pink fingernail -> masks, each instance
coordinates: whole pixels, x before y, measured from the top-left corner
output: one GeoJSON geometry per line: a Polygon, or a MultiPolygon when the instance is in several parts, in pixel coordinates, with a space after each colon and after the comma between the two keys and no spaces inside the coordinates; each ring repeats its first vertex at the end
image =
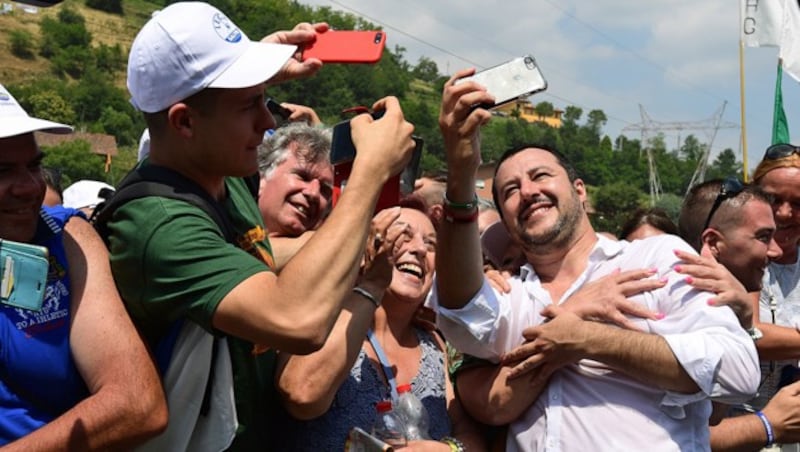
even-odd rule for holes
{"type": "Polygon", "coordinates": [[[693,278],[691,276],[687,276],[685,279],[685,282],[688,284],[692,284],[693,282],[693,278]]]}
{"type": "Polygon", "coordinates": [[[650,273],[654,273],[653,274],[657,272],[659,270],[656,268],[651,268],[647,271],[650,273]]]}
{"type": "Polygon", "coordinates": [[[680,272],[682,271],[682,267],[680,265],[676,265],[673,267],[676,272],[680,272]]]}
{"type": "Polygon", "coordinates": [[[655,314],[656,320],[663,320],[661,319],[665,318],[665,314],[663,312],[659,312],[655,314]]]}
{"type": "Polygon", "coordinates": [[[714,306],[715,304],[715,299],[713,298],[711,298],[707,300],[707,304],[710,306],[714,306]]]}
{"type": "Polygon", "coordinates": [[[667,278],[666,276],[661,278],[658,280],[662,283],[667,283],[668,281],[668,276],[667,278]]]}

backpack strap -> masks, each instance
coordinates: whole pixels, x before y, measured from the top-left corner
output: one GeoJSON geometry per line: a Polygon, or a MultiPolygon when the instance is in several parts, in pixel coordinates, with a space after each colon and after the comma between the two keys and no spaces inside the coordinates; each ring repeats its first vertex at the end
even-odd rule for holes
{"type": "Polygon", "coordinates": [[[236,233],[230,218],[222,205],[195,182],[177,172],[165,167],[154,165],[147,165],[133,169],[120,183],[116,191],[112,197],[98,206],[92,218],[93,223],[103,239],[108,246],[108,223],[117,209],[130,201],[146,197],[155,196],[179,200],[189,203],[201,209],[217,224],[221,236],[227,241],[237,246],[236,233]]]}
{"type": "MultiPolygon", "coordinates": [[[[235,229],[230,218],[222,205],[195,182],[175,171],[165,167],[150,164],[135,168],[121,181],[116,191],[109,199],[98,205],[90,219],[108,247],[108,223],[117,209],[130,201],[146,197],[156,196],[184,201],[197,207],[203,211],[217,224],[220,235],[228,242],[238,247],[235,229]]],[[[213,385],[214,373],[218,352],[218,344],[215,339],[212,344],[210,373],[201,404],[201,414],[206,416],[210,408],[211,391],[213,385]]],[[[157,348],[170,352],[178,333],[183,325],[183,321],[179,320],[172,325],[170,337],[158,344],[157,348]]],[[[258,187],[258,174],[244,179],[249,191],[257,199],[258,187]]],[[[158,363],[161,371],[165,374],[170,355],[162,352],[158,363]]]]}

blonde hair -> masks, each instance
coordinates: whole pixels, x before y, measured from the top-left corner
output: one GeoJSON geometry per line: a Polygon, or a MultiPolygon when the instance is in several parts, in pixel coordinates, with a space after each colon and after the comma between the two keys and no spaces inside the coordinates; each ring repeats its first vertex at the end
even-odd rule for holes
{"type": "Polygon", "coordinates": [[[777,168],[790,167],[795,167],[800,168],[800,155],[794,153],[788,156],[776,159],[763,159],[758,165],[754,171],[752,179],[754,183],[758,183],[761,178],[767,173],[777,168]]]}

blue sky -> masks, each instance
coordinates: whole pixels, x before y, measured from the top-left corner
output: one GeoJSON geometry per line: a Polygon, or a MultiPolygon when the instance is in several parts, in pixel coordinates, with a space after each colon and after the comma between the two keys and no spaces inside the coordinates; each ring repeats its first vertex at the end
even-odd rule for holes
{"type": "MultiPolygon", "coordinates": [[[[738,1],[724,0],[653,0],[645,2],[628,0],[604,0],[597,2],[566,0],[511,0],[500,2],[445,0],[300,0],[304,4],[325,6],[363,16],[387,30],[387,46],[405,46],[407,60],[413,64],[423,55],[433,59],[444,74],[465,67],[491,67],[515,56],[533,54],[549,83],[549,89],[531,100],[547,100],[560,109],[570,104],[582,107],[585,113],[592,109],[602,109],[610,119],[603,131],[613,138],[620,134],[624,127],[640,123],[639,103],[643,106],[652,120],[662,122],[690,122],[710,119],[727,100],[723,123],[741,125],[738,35],[738,1]]],[[[746,48],[744,53],[746,89],[745,101],[748,159],[750,172],[770,143],[777,56],[777,48],[746,48]]],[[[790,131],[800,131],[800,83],[784,74],[783,93],[790,131]]],[[[741,161],[740,129],[719,129],[713,145],[712,155],[725,148],[732,148],[741,161]]],[[[664,133],[671,149],[690,132],[706,143],[710,132],[688,131],[664,133]]],[[[800,143],[800,132],[795,132],[794,142],[800,143]]]]}

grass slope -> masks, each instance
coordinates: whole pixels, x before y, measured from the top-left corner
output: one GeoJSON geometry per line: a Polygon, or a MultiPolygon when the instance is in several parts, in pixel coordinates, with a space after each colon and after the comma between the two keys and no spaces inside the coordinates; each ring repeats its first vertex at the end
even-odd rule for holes
{"type": "MultiPolygon", "coordinates": [[[[36,14],[24,12],[20,3],[12,3],[14,9],[11,13],[0,15],[0,83],[17,83],[49,73],[49,61],[38,55],[38,42],[40,35],[39,24],[44,17],[56,17],[60,9],[67,7],[77,11],[86,19],[86,27],[92,35],[94,45],[101,43],[112,46],[118,43],[126,55],[137,32],[149,17],[151,12],[159,7],[155,4],[141,0],[123,0],[123,7],[125,12],[123,16],[107,13],[86,7],[83,0],[66,0],[61,4],[48,8],[39,8],[36,14]],[[15,30],[23,30],[33,35],[36,47],[33,59],[20,59],[11,53],[9,33],[15,30]]],[[[116,82],[124,88],[124,74],[116,82]]]]}

